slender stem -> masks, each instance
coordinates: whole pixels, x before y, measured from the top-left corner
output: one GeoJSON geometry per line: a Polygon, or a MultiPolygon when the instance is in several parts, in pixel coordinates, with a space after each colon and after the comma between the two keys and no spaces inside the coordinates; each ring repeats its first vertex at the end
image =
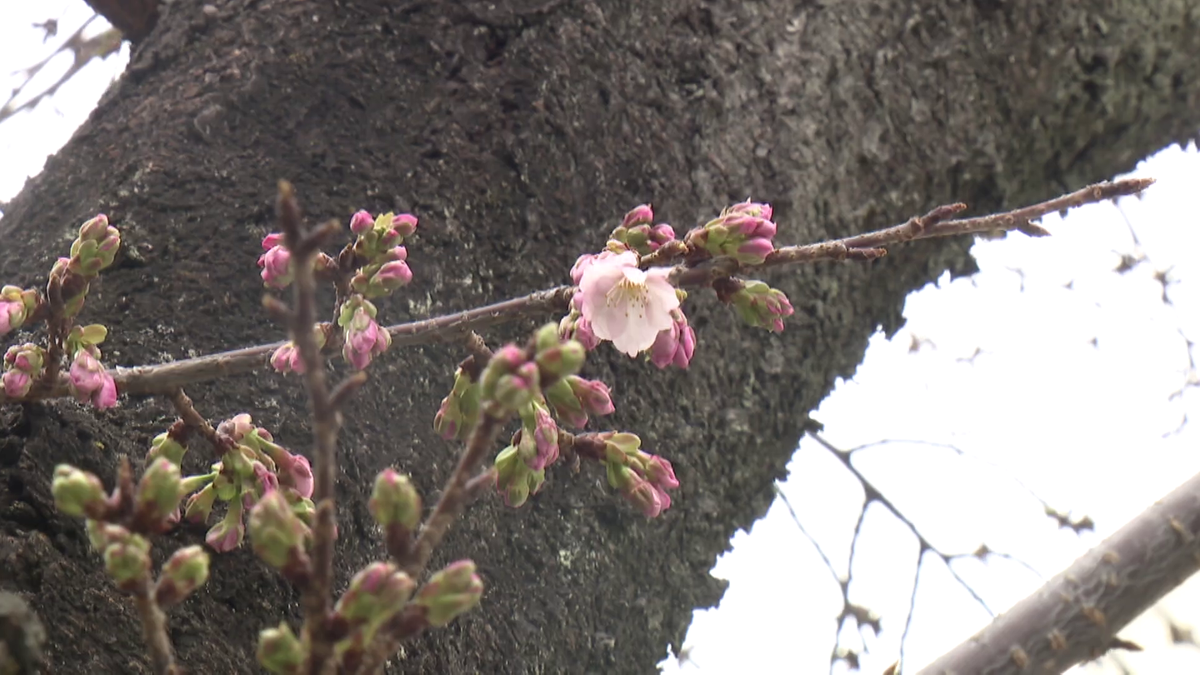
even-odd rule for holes
{"type": "Polygon", "coordinates": [[[177,674],[171,643],[167,632],[165,615],[154,599],[152,585],[147,577],[134,594],[135,603],[141,622],[144,638],[150,654],[153,668],[156,675],[173,675],[177,674]]]}
{"type": "Polygon", "coordinates": [[[313,499],[317,506],[313,531],[311,582],[303,588],[304,630],[309,649],[306,667],[310,675],[322,675],[333,653],[333,644],[326,629],[326,618],[329,612],[333,577],[333,546],[335,538],[335,508],[336,442],[339,425],[338,414],[330,399],[323,358],[313,335],[312,327],[316,321],[316,284],[312,262],[318,252],[321,239],[329,234],[330,227],[317,228],[307,236],[302,235],[299,209],[291,184],[280,182],[278,205],[280,226],[292,258],[294,296],[291,335],[305,365],[305,383],[309,394],[313,422],[315,479],[313,499]]]}
{"type": "Polygon", "coordinates": [[[444,537],[456,517],[461,514],[472,492],[471,485],[479,466],[490,451],[505,418],[496,404],[489,402],[481,414],[480,419],[467,441],[466,447],[454,471],[444,487],[440,498],[431,514],[425,522],[411,550],[410,559],[400,562],[403,569],[411,578],[416,579],[422,574],[433,553],[444,537]]]}
{"type": "MultiPolygon", "coordinates": [[[[1069,194],[1008,212],[973,218],[946,220],[948,216],[958,212],[958,205],[943,206],[903,224],[861,235],[800,246],[783,247],[770,254],[761,267],[839,260],[870,260],[886,254],[885,246],[917,240],[1012,229],[1043,235],[1045,231],[1030,222],[1049,213],[1138,193],[1153,184],[1153,179],[1130,179],[1093,185],[1069,194]]],[[[565,310],[576,290],[570,286],[561,286],[474,309],[389,327],[394,346],[415,345],[456,339],[469,331],[565,310]]],[[[166,394],[181,386],[247,373],[266,366],[269,354],[284,343],[278,342],[157,365],[113,369],[113,375],[119,392],[133,395],[166,394]]],[[[706,260],[691,267],[680,265],[672,271],[672,281],[682,287],[699,287],[754,267],[740,265],[729,257],[706,260]]],[[[67,377],[61,373],[46,377],[24,401],[68,397],[67,377]]],[[[12,401],[0,390],[0,404],[12,401]]]]}

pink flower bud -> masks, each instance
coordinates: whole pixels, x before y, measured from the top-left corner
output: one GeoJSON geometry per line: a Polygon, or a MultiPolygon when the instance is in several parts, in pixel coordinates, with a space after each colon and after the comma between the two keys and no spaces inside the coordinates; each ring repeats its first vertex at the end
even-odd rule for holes
{"type": "Polygon", "coordinates": [[[128,591],[138,587],[148,578],[151,562],[149,552],[149,541],[136,534],[131,534],[127,539],[109,544],[103,553],[106,570],[120,589],[128,591]]]}
{"type": "Polygon", "coordinates": [[[350,229],[354,234],[359,235],[372,229],[374,223],[374,219],[368,211],[361,210],[352,215],[350,222],[350,229]]]}
{"type": "Polygon", "coordinates": [[[645,224],[649,224],[654,218],[652,207],[647,204],[643,204],[636,207],[625,215],[621,227],[630,228],[645,224]]]}
{"type": "Polygon", "coordinates": [[[747,201],[730,206],[725,211],[726,214],[746,215],[761,218],[770,221],[773,215],[773,210],[769,203],[758,203],[747,201]]]}
{"type": "Polygon", "coordinates": [[[69,383],[71,391],[81,403],[89,403],[100,409],[115,407],[117,394],[114,380],[92,352],[92,349],[80,349],[76,354],[69,373],[69,383]]]}
{"type": "Polygon", "coordinates": [[[279,491],[273,491],[264,495],[254,506],[250,514],[249,530],[252,546],[256,555],[270,566],[281,570],[304,556],[303,545],[308,528],[296,517],[286,499],[279,491]]]}
{"type": "Polygon", "coordinates": [[[675,475],[673,467],[669,461],[659,456],[643,453],[645,462],[645,471],[647,479],[653,484],[665,489],[674,489],[679,488],[680,484],[675,475]]]}
{"type": "Polygon", "coordinates": [[[177,508],[184,494],[179,466],[166,457],[158,457],[145,471],[137,487],[135,508],[138,515],[146,518],[155,523],[163,523],[177,508]]]}
{"type": "Polygon", "coordinates": [[[673,364],[681,368],[687,368],[694,353],[695,345],[695,334],[681,311],[677,310],[672,314],[675,321],[671,328],[660,332],[650,351],[650,360],[657,367],[661,369],[673,364]]]}
{"type": "MultiPolygon", "coordinates": [[[[371,284],[380,286],[387,292],[403,286],[411,282],[413,275],[405,260],[401,258],[388,262],[381,266],[378,272],[372,277],[371,284]]],[[[392,250],[405,250],[402,246],[392,250]]]]}
{"type": "Polygon", "coordinates": [[[414,215],[407,213],[403,213],[395,216],[391,227],[403,237],[409,237],[417,230],[418,220],[414,215]]]}
{"type": "Polygon", "coordinates": [[[418,594],[414,602],[427,608],[426,620],[433,626],[444,626],[457,616],[469,610],[478,604],[483,591],[483,584],[476,572],[475,564],[469,560],[460,560],[435,573],[418,594]]]}
{"type": "Polygon", "coordinates": [[[733,257],[743,264],[748,264],[759,265],[763,263],[768,255],[775,250],[772,242],[768,239],[760,237],[755,237],[746,240],[745,242],[739,245],[733,257]]]}
{"type": "Polygon", "coordinates": [[[629,487],[622,492],[630,502],[641,511],[648,518],[656,517],[669,506],[669,497],[646,480],[635,476],[631,480],[629,487]],[[663,500],[664,496],[667,500],[665,506],[663,500]]]}
{"type": "Polygon", "coordinates": [[[306,649],[293,633],[285,621],[277,628],[265,629],[259,632],[258,646],[256,653],[256,659],[268,672],[276,674],[287,673],[298,673],[305,662],[306,649]]]}
{"type": "Polygon", "coordinates": [[[270,364],[275,371],[281,373],[285,373],[293,372],[299,374],[303,374],[305,370],[303,359],[301,358],[299,350],[293,342],[289,341],[275,350],[270,357],[270,364]]]}
{"type": "Polygon", "coordinates": [[[242,541],[245,530],[242,518],[243,512],[243,506],[240,498],[229,501],[229,510],[225,518],[210,529],[206,535],[206,543],[217,552],[226,552],[231,551],[239,547],[242,541]]]}
{"type": "Polygon", "coordinates": [[[282,245],[283,235],[278,233],[273,233],[264,238],[262,246],[266,252],[258,259],[258,266],[262,268],[261,276],[265,285],[277,289],[281,289],[289,285],[294,277],[292,268],[290,251],[282,245]]]}
{"type": "Polygon", "coordinates": [[[343,356],[357,370],[365,369],[370,363],[373,357],[383,352],[390,346],[391,338],[388,332],[380,328],[371,315],[365,307],[359,307],[354,312],[344,332],[343,356]]]}
{"type": "Polygon", "coordinates": [[[584,272],[594,261],[598,256],[594,254],[585,254],[578,257],[570,272],[571,277],[574,284],[579,284],[584,272]]]}
{"type": "Polygon", "coordinates": [[[615,409],[611,399],[610,389],[606,384],[598,380],[587,380],[578,376],[571,376],[566,379],[572,391],[578,399],[584,411],[593,415],[605,415],[613,413],[615,409]]]}

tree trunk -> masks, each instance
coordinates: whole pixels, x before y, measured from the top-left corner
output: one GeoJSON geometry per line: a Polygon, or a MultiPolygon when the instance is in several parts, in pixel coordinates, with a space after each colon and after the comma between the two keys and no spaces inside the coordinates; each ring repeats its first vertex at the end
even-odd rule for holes
{"type": "MultiPolygon", "coordinates": [[[[261,237],[272,229],[275,180],[291,179],[311,219],[347,219],[355,209],[413,211],[422,221],[409,257],[417,281],[379,309],[388,324],[450,312],[564,283],[578,253],[597,250],[620,215],[639,202],[653,202],[657,215],[684,230],[747,195],[774,203],[783,243],[803,243],[892,224],[940,203],[966,200],[977,213],[1040,198],[1130,169],[1139,158],[1195,132],[1200,102],[1200,2],[998,1],[727,2],[686,0],[429,2],[278,0],[175,0],[134,54],[129,69],[75,137],[15,199],[0,224],[0,282],[39,286],[73,227],[100,210],[122,229],[130,255],[100,278],[82,318],[110,326],[105,360],[122,365],[152,363],[282,339],[282,330],[264,317],[256,261],[261,237]]],[[[781,336],[747,329],[706,293],[693,293],[687,305],[700,345],[690,370],[661,372],[601,347],[585,371],[613,384],[618,413],[600,427],[634,431],[675,465],[683,487],[667,515],[648,522],[611,494],[596,467],[552,470],[547,487],[520,510],[489,496],[468,510],[435,562],[475,558],[487,585],[482,608],[408,645],[391,669],[415,673],[647,673],[684,634],[694,608],[716,604],[723,588],[708,572],[734,532],[764,513],[811,411],[840,377],[851,377],[874,330],[896,331],[905,295],[942,274],[971,272],[967,240],[901,246],[883,261],[773,270],[765,278],[789,294],[798,312],[781,336]]],[[[118,453],[138,460],[174,416],[161,399],[125,399],[115,412],[98,413],[65,401],[0,412],[0,586],[24,595],[48,627],[47,655],[56,672],[149,672],[131,600],[112,589],[78,522],[54,511],[48,481],[55,463],[74,462],[112,483],[118,453]]],[[[411,472],[429,501],[452,469],[458,447],[438,439],[430,424],[462,352],[457,344],[394,350],[381,359],[348,414],[341,444],[339,579],[384,554],[364,504],[372,476],[387,465],[411,472]]],[[[257,630],[297,614],[297,594],[244,549],[216,557],[209,585],[168,616],[181,661],[193,673],[252,672],[257,630]]],[[[212,420],[245,410],[295,450],[310,444],[304,393],[297,380],[262,372],[188,389],[212,420]]],[[[186,529],[167,536],[157,552],[202,539],[203,530],[186,529]]],[[[490,343],[528,334],[530,322],[488,333],[490,343]]],[[[184,465],[193,472],[213,460],[195,447],[184,465]]]]}

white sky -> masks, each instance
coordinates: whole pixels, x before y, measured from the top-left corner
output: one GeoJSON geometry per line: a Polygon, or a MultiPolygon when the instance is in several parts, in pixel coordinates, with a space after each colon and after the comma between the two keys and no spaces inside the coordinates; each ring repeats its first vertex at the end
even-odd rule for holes
{"type": "MultiPolygon", "coordinates": [[[[1200,232],[1194,192],[1200,178],[1200,154],[1175,147],[1156,155],[1135,172],[1160,180],[1143,198],[1120,203],[1142,244],[1136,248],[1119,209],[1102,204],[1043,221],[1056,236],[1032,241],[1020,234],[974,246],[981,272],[971,279],[943,280],[908,297],[905,327],[891,342],[876,334],[854,379],[841,382],[816,413],[830,442],[844,448],[886,439],[918,440],[859,452],[856,465],[890,497],[936,546],[949,553],[971,552],[981,543],[1021,558],[1047,579],[1200,468],[1194,427],[1180,425],[1186,413],[1198,418],[1196,390],[1168,400],[1190,377],[1187,337],[1200,337],[1200,289],[1194,251],[1200,250],[1200,232]],[[1018,480],[1059,510],[1092,516],[1097,533],[1080,536],[1056,529],[1018,480]],[[1123,252],[1148,258],[1124,276],[1113,272],[1123,252]],[[1169,269],[1169,305],[1164,305],[1155,272],[1169,269]],[[918,442],[951,443],[967,452],[967,459],[918,442]],[[914,337],[928,341],[910,353],[914,337]]],[[[732,582],[718,610],[697,612],[687,642],[689,660],[664,662],[665,673],[826,673],[841,595],[816,551],[778,501],[750,533],[739,532],[713,573],[732,582]]],[[[883,616],[883,633],[866,639],[863,673],[880,673],[896,659],[916,561],[917,540],[877,504],[869,510],[858,549],[850,598],[883,616]]],[[[91,65],[35,110],[0,123],[0,201],[9,199],[72,134],[128,60],[126,48],[120,55],[91,65]]],[[[856,482],[819,444],[806,439],[790,464],[791,478],[781,486],[803,523],[844,574],[851,535],[863,494],[856,482]]],[[[915,615],[906,649],[906,673],[914,671],[984,626],[990,618],[951,578],[936,556],[928,555],[920,577],[915,615]]],[[[0,74],[10,90],[22,79],[11,72],[38,62],[92,14],[80,0],[59,0],[40,3],[6,3],[0,11],[0,74]],[[60,32],[45,45],[32,23],[57,17],[60,32]]],[[[1200,586],[1194,579],[1122,634],[1147,648],[1121,659],[1139,674],[1200,672],[1200,648],[1171,646],[1164,615],[1187,627],[1199,616],[1200,586]]],[[[954,566],[996,610],[1006,609],[1043,583],[1038,576],[1013,562],[965,560],[954,566]]],[[[64,53],[29,86],[27,97],[53,83],[72,61],[64,53]]],[[[1120,671],[1111,661],[1085,669],[1093,673],[1120,671]]],[[[844,633],[848,647],[859,641],[852,628],[844,633]]]]}

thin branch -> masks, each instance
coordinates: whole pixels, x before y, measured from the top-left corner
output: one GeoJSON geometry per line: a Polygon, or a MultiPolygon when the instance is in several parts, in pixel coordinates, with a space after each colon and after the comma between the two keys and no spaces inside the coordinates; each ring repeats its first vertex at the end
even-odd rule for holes
{"type": "Polygon", "coordinates": [[[0,123],[21,111],[33,109],[45,99],[55,94],[60,87],[95,58],[103,59],[120,50],[122,37],[119,30],[110,29],[90,38],[83,38],[84,31],[97,16],[93,15],[55,51],[40,62],[23,70],[26,80],[14,89],[8,100],[0,108],[0,123]],[[72,65],[57,81],[19,106],[14,104],[29,83],[50,61],[63,52],[71,52],[74,58],[72,65]]]}
{"type": "Polygon", "coordinates": [[[165,615],[155,600],[153,585],[147,576],[133,593],[143,631],[143,635],[151,657],[152,666],[156,675],[176,675],[177,671],[175,664],[171,643],[167,632],[165,615]]]}
{"type": "Polygon", "coordinates": [[[488,403],[470,437],[454,471],[448,480],[434,509],[423,525],[413,546],[410,559],[401,562],[403,570],[412,578],[416,579],[421,576],[433,553],[444,537],[456,517],[461,514],[472,492],[479,488],[471,485],[484,459],[494,446],[496,437],[505,419],[494,403],[488,403]]]}
{"type": "MultiPolygon", "coordinates": [[[[936,208],[924,217],[912,219],[905,224],[853,237],[804,246],[782,248],[769,255],[763,267],[822,260],[865,259],[878,256],[864,251],[882,251],[882,246],[921,239],[1026,227],[1034,219],[1062,209],[1136,193],[1153,183],[1153,179],[1131,179],[1094,185],[1064,196],[1010,212],[975,218],[941,221],[958,206],[936,208]],[[858,254],[845,254],[856,249],[858,254]]],[[[470,332],[530,317],[565,311],[576,289],[570,286],[560,286],[483,307],[389,327],[393,346],[417,345],[458,339],[470,332]]],[[[179,387],[250,372],[267,366],[269,354],[284,343],[278,342],[157,365],[115,368],[112,372],[118,391],[129,395],[167,394],[179,387]]],[[[735,260],[724,257],[705,261],[694,267],[678,266],[672,273],[672,282],[684,287],[704,286],[723,276],[727,277],[743,269],[735,260]]],[[[65,375],[57,375],[21,401],[67,397],[69,393],[65,375]]],[[[0,390],[0,404],[12,401],[0,390]]]]}
{"type": "Polygon", "coordinates": [[[294,295],[290,333],[305,365],[304,379],[309,395],[313,423],[315,479],[313,498],[316,508],[313,536],[311,577],[302,590],[305,641],[309,646],[306,668],[309,675],[322,675],[333,653],[333,642],[326,627],[326,618],[329,613],[333,580],[333,549],[336,536],[335,512],[336,441],[340,423],[338,411],[333,402],[326,379],[325,364],[312,330],[316,320],[316,284],[312,263],[323,240],[332,234],[332,228],[324,225],[306,234],[302,231],[299,207],[291,184],[281,180],[277,204],[280,228],[292,257],[294,295]]]}
{"type": "MultiPolygon", "coordinates": [[[[1017,562],[1037,574],[1030,565],[1009,554],[994,552],[984,544],[971,553],[952,554],[942,551],[925,538],[910,519],[860,471],[853,465],[852,456],[855,452],[893,441],[882,441],[858,446],[849,450],[842,450],[835,447],[814,431],[808,431],[809,435],[838,459],[863,487],[865,498],[852,533],[847,576],[840,576],[818,544],[818,550],[837,582],[841,591],[843,606],[837,618],[837,636],[841,634],[847,620],[854,618],[861,636],[863,625],[870,626],[877,635],[880,629],[878,620],[865,608],[855,604],[850,600],[849,591],[852,582],[854,562],[867,510],[872,503],[879,503],[898,520],[917,538],[919,547],[917,564],[913,579],[909,605],[901,638],[901,663],[903,663],[906,640],[911,627],[920,573],[927,553],[932,553],[941,560],[952,577],[991,615],[995,614],[985,600],[951,565],[955,560],[968,558],[985,559],[990,554],[1017,562]]],[[[858,654],[842,647],[839,641],[835,640],[830,657],[830,673],[838,661],[845,661],[853,667],[857,662],[858,654]]],[[[929,443],[929,445],[951,449],[964,456],[962,451],[956,447],[943,444],[929,443]]],[[[815,540],[806,532],[793,511],[793,518],[804,534],[816,545],[815,540]]],[[[1035,493],[1034,498],[1045,504],[1035,493]]],[[[785,500],[785,504],[791,512],[791,507],[785,500]]],[[[1052,510],[1046,506],[1047,513],[1052,510]]]]}
{"type": "Polygon", "coordinates": [[[1019,675],[1035,664],[1039,675],[1061,674],[1075,665],[1099,657],[1112,648],[1124,648],[1127,643],[1117,642],[1116,633],[1200,569],[1200,474],[1196,475],[1154,504],[1024,600],[963,643],[920,671],[920,675],[945,675],[949,673],[988,673],[992,675],[1019,675]]]}

